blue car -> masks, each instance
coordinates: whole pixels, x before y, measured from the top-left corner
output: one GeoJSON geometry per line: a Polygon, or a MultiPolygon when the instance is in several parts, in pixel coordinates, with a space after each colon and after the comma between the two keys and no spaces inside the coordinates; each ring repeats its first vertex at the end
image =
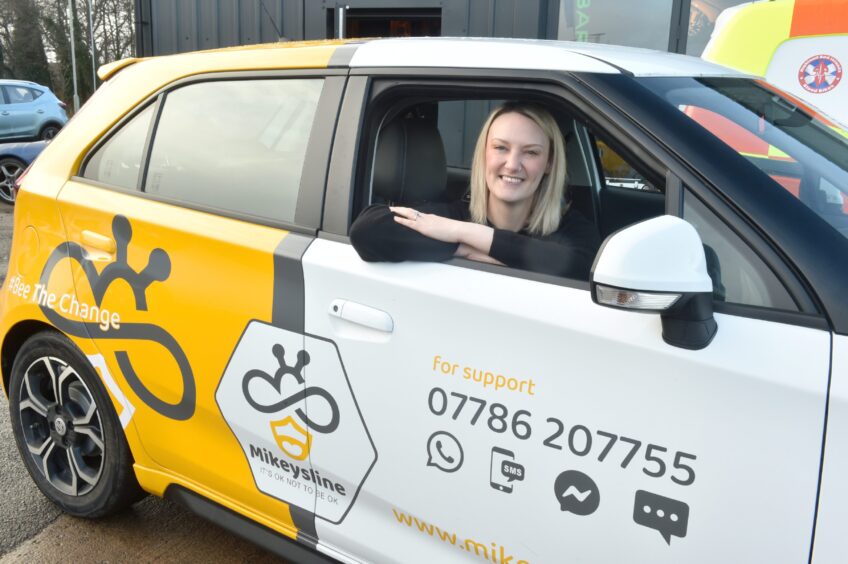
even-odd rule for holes
{"type": "Polygon", "coordinates": [[[0,80],[0,141],[13,140],[50,140],[68,120],[65,110],[65,104],[58,99],[49,88],[32,82],[16,80],[0,80]]]}
{"type": "Polygon", "coordinates": [[[14,205],[15,197],[14,183],[21,174],[41,152],[47,145],[49,141],[35,141],[37,142],[0,144],[0,202],[14,205]]]}

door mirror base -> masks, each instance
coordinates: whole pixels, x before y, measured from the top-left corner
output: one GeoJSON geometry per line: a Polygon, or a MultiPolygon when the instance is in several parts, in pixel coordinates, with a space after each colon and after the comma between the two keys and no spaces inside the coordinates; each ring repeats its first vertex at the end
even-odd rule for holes
{"type": "Polygon", "coordinates": [[[661,315],[663,340],[670,345],[690,350],[701,350],[710,344],[717,331],[717,324],[713,316],[712,293],[697,293],[685,295],[671,308],[661,315]]]}

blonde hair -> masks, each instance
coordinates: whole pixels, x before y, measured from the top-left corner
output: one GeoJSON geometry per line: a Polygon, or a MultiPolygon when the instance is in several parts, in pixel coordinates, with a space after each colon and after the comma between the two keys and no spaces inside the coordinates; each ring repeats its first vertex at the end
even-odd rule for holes
{"type": "Polygon", "coordinates": [[[549,112],[540,106],[517,102],[509,102],[492,111],[483,126],[478,137],[473,156],[471,171],[470,202],[469,208],[472,221],[485,225],[487,221],[488,189],[485,177],[485,168],[486,146],[491,125],[499,116],[510,113],[517,113],[530,119],[544,132],[549,142],[549,170],[543,177],[534,195],[530,214],[528,218],[527,230],[531,235],[544,236],[556,231],[567,208],[563,206],[566,176],[565,143],[558,125],[549,112]]]}

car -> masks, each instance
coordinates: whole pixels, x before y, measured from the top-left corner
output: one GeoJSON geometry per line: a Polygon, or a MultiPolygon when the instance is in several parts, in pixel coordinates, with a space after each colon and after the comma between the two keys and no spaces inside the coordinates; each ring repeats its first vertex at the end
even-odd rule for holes
{"type": "Polygon", "coordinates": [[[848,213],[848,147],[844,131],[759,78],[685,56],[613,46],[517,39],[407,38],[273,44],[123,61],[100,69],[103,85],[21,180],[8,273],[0,297],[0,366],[15,438],[26,467],[43,494],[71,515],[97,518],[149,494],[168,497],[294,561],[399,562],[841,562],[848,549],[844,528],[848,503],[848,213]],[[444,262],[363,262],[350,242],[350,226],[361,210],[376,202],[456,201],[465,198],[474,141],[487,113],[506,99],[536,103],[551,112],[565,137],[569,202],[592,222],[603,241],[588,279],[567,278],[457,258],[444,262]],[[764,164],[701,125],[739,127],[784,156],[764,164]]]}
{"type": "Polygon", "coordinates": [[[9,204],[14,204],[16,192],[15,184],[20,176],[35,159],[47,145],[48,141],[38,141],[22,143],[6,143],[0,144],[0,201],[9,204]]]}
{"type": "Polygon", "coordinates": [[[59,100],[48,87],[29,81],[2,79],[0,83],[0,141],[23,140],[51,140],[68,121],[65,103],[59,100]]]}

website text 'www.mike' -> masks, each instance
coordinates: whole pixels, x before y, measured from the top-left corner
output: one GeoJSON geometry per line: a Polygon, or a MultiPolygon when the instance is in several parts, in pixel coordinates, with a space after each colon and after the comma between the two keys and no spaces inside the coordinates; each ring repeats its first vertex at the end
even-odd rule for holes
{"type": "Polygon", "coordinates": [[[471,539],[458,539],[456,534],[442,529],[429,523],[422,521],[415,517],[393,508],[392,511],[398,523],[406,526],[448,544],[495,564],[529,564],[528,560],[515,557],[507,552],[503,546],[493,542],[488,544],[478,542],[471,539]]]}

